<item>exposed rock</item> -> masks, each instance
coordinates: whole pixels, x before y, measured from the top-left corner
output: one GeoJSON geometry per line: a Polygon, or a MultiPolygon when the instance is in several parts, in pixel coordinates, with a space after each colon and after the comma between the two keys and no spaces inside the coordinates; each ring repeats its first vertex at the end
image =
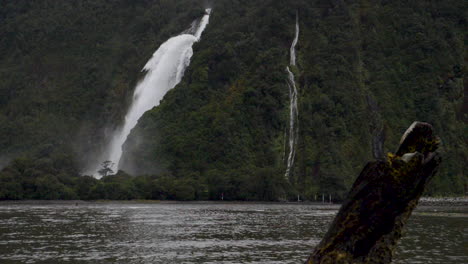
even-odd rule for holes
{"type": "Polygon", "coordinates": [[[390,263],[397,242],[401,237],[403,227],[417,204],[427,184],[437,170],[442,159],[436,151],[441,139],[434,135],[432,126],[428,123],[414,122],[403,136],[398,149],[395,154],[388,153],[386,160],[369,162],[364,168],[352,187],[346,200],[343,204],[324,238],[305,263],[390,263]]]}

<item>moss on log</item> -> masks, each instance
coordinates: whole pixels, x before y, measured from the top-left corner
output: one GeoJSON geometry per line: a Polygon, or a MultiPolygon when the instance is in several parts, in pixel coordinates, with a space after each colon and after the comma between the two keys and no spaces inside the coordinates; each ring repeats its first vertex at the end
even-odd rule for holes
{"type": "Polygon", "coordinates": [[[324,238],[315,249],[306,262],[310,264],[341,263],[390,263],[397,242],[401,237],[403,227],[417,204],[427,184],[437,170],[441,161],[440,155],[436,151],[441,139],[434,135],[432,126],[428,123],[414,122],[402,137],[399,147],[395,154],[389,153],[386,159],[370,162],[366,165],[353,185],[347,197],[324,238]]]}

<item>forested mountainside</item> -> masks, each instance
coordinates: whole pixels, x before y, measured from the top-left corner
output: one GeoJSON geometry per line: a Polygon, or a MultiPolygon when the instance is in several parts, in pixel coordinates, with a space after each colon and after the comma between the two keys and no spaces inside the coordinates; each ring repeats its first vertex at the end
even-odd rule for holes
{"type": "Polygon", "coordinates": [[[231,0],[203,1],[188,0],[166,1],[46,1],[13,1],[0,3],[0,167],[0,199],[44,198],[119,199],[140,198],[165,199],[218,199],[263,200],[291,199],[299,194],[304,199],[314,199],[316,194],[330,194],[338,198],[342,197],[365,163],[375,157],[381,158],[398,145],[399,137],[414,120],[430,122],[442,138],[443,164],[428,191],[427,195],[461,195],[467,192],[467,179],[464,171],[467,163],[467,106],[464,94],[466,72],[465,57],[467,4],[462,1],[361,1],[281,0],[253,1],[231,0]],[[142,76],[141,69],[157,48],[170,37],[179,34],[204,13],[206,6],[213,10],[202,40],[193,46],[194,55],[181,83],[168,93],[160,104],[142,117],[125,144],[120,166],[123,171],[100,180],[80,175],[90,163],[96,160],[114,130],[122,124],[136,83],[142,76]],[[291,66],[298,90],[298,139],[294,165],[289,178],[285,178],[289,131],[289,93],[286,68],[289,64],[290,48],[295,32],[296,15],[300,28],[297,46],[297,66],[291,66]]]}

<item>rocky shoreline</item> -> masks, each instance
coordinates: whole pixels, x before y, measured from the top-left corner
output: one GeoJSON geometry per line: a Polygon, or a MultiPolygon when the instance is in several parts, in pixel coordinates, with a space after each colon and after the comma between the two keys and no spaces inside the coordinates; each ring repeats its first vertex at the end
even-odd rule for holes
{"type": "Polygon", "coordinates": [[[465,197],[421,197],[419,201],[419,206],[468,206],[468,196],[463,196],[465,197]]]}

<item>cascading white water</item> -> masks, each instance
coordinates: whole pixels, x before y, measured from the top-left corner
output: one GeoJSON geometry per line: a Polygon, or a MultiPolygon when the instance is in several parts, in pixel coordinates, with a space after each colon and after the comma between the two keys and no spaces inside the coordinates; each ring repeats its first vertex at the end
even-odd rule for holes
{"type": "Polygon", "coordinates": [[[296,57],[295,48],[297,44],[299,35],[299,26],[298,19],[298,15],[296,12],[296,18],[295,33],[295,37],[290,48],[290,65],[296,66],[296,57]]]}
{"type": "Polygon", "coordinates": [[[195,42],[199,41],[202,33],[209,22],[209,17],[212,9],[206,9],[206,13],[200,21],[193,35],[191,34],[181,34],[171,38],[161,45],[146,64],[142,71],[147,71],[145,78],[136,86],[132,103],[126,115],[124,125],[115,133],[106,153],[107,155],[104,160],[108,160],[117,165],[116,168],[111,168],[117,171],[119,161],[122,155],[122,147],[131,131],[136,125],[139,118],[147,111],[158,105],[160,101],[166,93],[177,85],[181,80],[193,54],[192,46],[195,42]]]}
{"type": "MultiPolygon", "coordinates": [[[[288,77],[288,83],[290,99],[290,115],[289,138],[289,153],[287,161],[287,166],[285,176],[288,180],[290,175],[291,169],[294,164],[294,160],[296,152],[296,146],[298,134],[297,124],[298,118],[298,107],[297,103],[298,99],[298,95],[294,75],[287,65],[286,70],[288,77]]],[[[299,29],[298,16],[296,13],[295,37],[292,43],[290,50],[290,66],[296,66],[296,57],[295,48],[298,41],[299,33],[299,29]]]]}
{"type": "Polygon", "coordinates": [[[285,67],[288,74],[288,83],[290,99],[290,109],[289,144],[289,153],[287,161],[287,168],[285,173],[285,177],[289,179],[290,172],[293,165],[296,152],[296,146],[298,133],[297,126],[298,115],[297,96],[297,87],[296,89],[294,74],[290,71],[289,67],[285,67]]]}

